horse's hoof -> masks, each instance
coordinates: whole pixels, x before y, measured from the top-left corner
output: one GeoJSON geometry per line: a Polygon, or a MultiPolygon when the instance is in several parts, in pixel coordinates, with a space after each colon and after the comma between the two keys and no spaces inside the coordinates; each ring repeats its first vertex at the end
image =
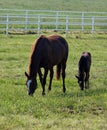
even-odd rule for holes
{"type": "Polygon", "coordinates": [[[89,86],[85,86],[85,89],[89,89],[89,86]]]}
{"type": "Polygon", "coordinates": [[[84,89],[85,88],[81,88],[82,92],[84,89]]]}
{"type": "Polygon", "coordinates": [[[63,93],[67,92],[66,91],[66,87],[64,90],[63,88],[63,93]]]}
{"type": "Polygon", "coordinates": [[[48,88],[48,92],[51,91],[51,88],[48,88]]]}
{"type": "Polygon", "coordinates": [[[43,97],[45,94],[45,92],[42,92],[43,97]]]}

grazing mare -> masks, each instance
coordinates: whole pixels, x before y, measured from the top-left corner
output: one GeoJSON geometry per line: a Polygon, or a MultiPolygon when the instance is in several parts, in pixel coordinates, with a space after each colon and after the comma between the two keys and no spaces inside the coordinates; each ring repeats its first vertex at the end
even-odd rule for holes
{"type": "Polygon", "coordinates": [[[78,65],[78,76],[76,75],[77,80],[78,78],[78,83],[82,91],[83,89],[84,91],[84,85],[85,83],[85,88],[89,88],[89,78],[90,74],[89,76],[91,64],[91,56],[90,52],[83,52],[80,58],[78,65]]]}
{"type": "Polygon", "coordinates": [[[67,91],[66,90],[65,83],[65,74],[66,64],[68,56],[68,45],[66,41],[63,37],[57,35],[53,35],[46,37],[43,35],[41,35],[35,42],[35,44],[34,44],[30,59],[29,69],[29,73],[25,72],[25,74],[27,78],[26,85],[27,85],[28,93],[29,95],[33,95],[34,92],[37,87],[37,73],[39,74],[39,78],[42,86],[43,92],[42,90],[42,95],[45,95],[45,89],[46,79],[48,72],[49,70],[50,72],[50,78],[48,90],[51,90],[51,86],[54,72],[53,69],[53,68],[56,64],[56,76],[58,80],[60,77],[60,73],[62,73],[63,85],[63,92],[67,91]],[[44,74],[42,74],[41,68],[44,68],[44,74]]]}

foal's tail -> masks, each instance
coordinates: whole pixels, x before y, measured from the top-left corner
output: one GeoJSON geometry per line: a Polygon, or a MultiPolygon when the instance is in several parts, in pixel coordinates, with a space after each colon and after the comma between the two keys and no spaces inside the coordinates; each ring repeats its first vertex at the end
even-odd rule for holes
{"type": "Polygon", "coordinates": [[[56,68],[56,77],[58,81],[60,78],[61,68],[61,64],[58,64],[56,68]]]}

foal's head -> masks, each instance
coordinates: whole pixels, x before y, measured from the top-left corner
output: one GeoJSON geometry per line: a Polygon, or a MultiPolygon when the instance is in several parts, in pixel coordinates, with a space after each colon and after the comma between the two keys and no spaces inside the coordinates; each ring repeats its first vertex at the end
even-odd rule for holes
{"type": "Polygon", "coordinates": [[[82,74],[78,76],[79,75],[74,76],[78,79],[79,88],[80,87],[82,91],[84,88],[84,83],[85,77],[85,73],[82,74]]]}
{"type": "Polygon", "coordinates": [[[37,87],[37,82],[35,78],[30,78],[28,74],[25,72],[25,76],[27,77],[26,86],[27,84],[28,95],[31,95],[32,96],[35,91],[35,90],[37,87]]]}

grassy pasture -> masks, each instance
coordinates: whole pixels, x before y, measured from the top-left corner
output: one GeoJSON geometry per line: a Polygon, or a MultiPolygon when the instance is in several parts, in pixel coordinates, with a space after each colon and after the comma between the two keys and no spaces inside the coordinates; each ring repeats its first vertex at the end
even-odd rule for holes
{"type": "MultiPolygon", "coordinates": [[[[26,77],[25,79],[24,73],[28,66],[29,62],[29,57],[31,46],[37,36],[38,35],[10,35],[7,37],[4,35],[0,34],[0,130],[54,130],[102,130],[107,130],[107,42],[107,35],[103,34],[96,34],[93,36],[89,34],[72,34],[67,35],[61,34],[64,38],[65,37],[69,44],[69,56],[67,64],[66,75],[66,86],[67,90],[66,94],[62,94],[62,80],[56,82],[56,78],[54,77],[52,86],[52,90],[50,93],[46,92],[46,96],[43,97],[41,94],[42,88],[38,79],[38,88],[35,93],[33,97],[28,97],[25,84],[26,77]],[[77,66],[79,57],[82,51],[86,50],[92,52],[92,63],[90,76],[90,89],[82,92],[79,88],[75,76],[77,72],[77,66]],[[76,35],[78,35],[78,39],[76,39],[76,35]]],[[[76,11],[88,11],[107,12],[107,1],[103,0],[93,0],[88,1],[82,0],[80,3],[80,0],[45,0],[45,2],[42,0],[36,1],[26,0],[19,0],[21,1],[13,0],[0,0],[0,8],[15,9],[50,10],[65,10],[76,11]]],[[[47,89],[49,79],[47,76],[47,83],[46,87],[47,89]]]]}
{"type": "MultiPolygon", "coordinates": [[[[67,64],[66,75],[66,86],[67,90],[66,94],[63,94],[62,89],[62,80],[56,82],[55,73],[52,86],[52,91],[48,93],[47,90],[44,98],[41,93],[42,89],[38,79],[38,88],[35,93],[33,97],[28,97],[25,83],[26,77],[25,79],[24,73],[27,69],[29,62],[29,58],[31,47],[37,35],[10,35],[7,37],[4,35],[0,35],[0,129],[7,130],[44,130],[55,130],[53,129],[59,130],[63,129],[64,130],[103,130],[107,130],[107,42],[106,44],[107,39],[107,35],[103,34],[96,34],[93,36],[89,34],[72,34],[67,35],[61,34],[64,38],[65,37],[69,44],[69,55],[67,64]],[[90,77],[90,90],[80,91],[75,76],[77,72],[77,66],[80,55],[84,51],[90,51],[92,55],[92,63],[90,77]],[[75,37],[78,35],[78,38],[75,37]]],[[[46,90],[49,82],[49,77],[47,77],[47,81],[46,90]]]]}

